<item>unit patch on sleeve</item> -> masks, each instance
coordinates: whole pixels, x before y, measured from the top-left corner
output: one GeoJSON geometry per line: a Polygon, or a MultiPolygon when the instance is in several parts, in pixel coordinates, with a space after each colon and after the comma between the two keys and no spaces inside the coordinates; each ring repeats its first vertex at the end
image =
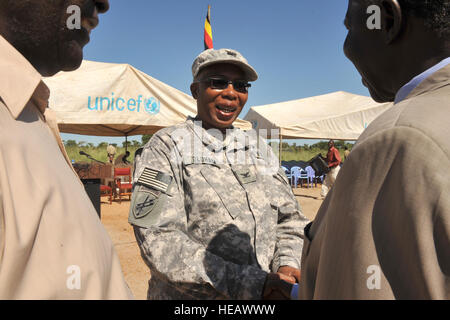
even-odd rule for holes
{"type": "Polygon", "coordinates": [[[158,200],[159,196],[159,194],[151,192],[138,192],[134,198],[133,200],[134,200],[132,204],[132,208],[134,216],[136,219],[140,219],[146,216],[152,211],[156,204],[158,200]]]}
{"type": "Polygon", "coordinates": [[[149,189],[145,186],[139,185],[135,190],[132,197],[131,206],[128,221],[130,224],[141,227],[146,228],[150,227],[158,223],[160,216],[163,211],[168,196],[161,192],[153,189],[149,189]]]}

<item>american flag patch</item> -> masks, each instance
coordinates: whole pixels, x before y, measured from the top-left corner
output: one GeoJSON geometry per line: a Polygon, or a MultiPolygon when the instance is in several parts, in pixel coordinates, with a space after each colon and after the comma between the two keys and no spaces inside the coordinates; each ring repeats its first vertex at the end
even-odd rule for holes
{"type": "Polygon", "coordinates": [[[169,186],[173,178],[169,175],[158,171],[153,169],[145,168],[143,172],[139,178],[137,182],[147,187],[158,190],[163,192],[167,192],[169,186]]]}

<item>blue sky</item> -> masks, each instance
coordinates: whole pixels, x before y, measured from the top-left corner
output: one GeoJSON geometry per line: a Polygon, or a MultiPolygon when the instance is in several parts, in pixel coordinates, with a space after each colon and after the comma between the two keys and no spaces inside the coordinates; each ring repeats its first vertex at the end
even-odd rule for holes
{"type": "MultiPolygon", "coordinates": [[[[166,0],[162,1],[142,0],[110,0],[111,7],[109,12],[100,16],[100,25],[93,31],[90,42],[85,48],[85,59],[97,61],[117,63],[128,63],[148,74],[182,91],[190,94],[189,87],[192,80],[191,67],[193,60],[203,49],[203,37],[204,23],[208,5],[211,4],[211,20],[215,48],[232,48],[241,52],[259,73],[260,78],[252,86],[247,104],[240,116],[244,117],[250,107],[303,98],[341,90],[368,96],[368,91],[361,83],[361,79],[356,70],[343,53],[342,47],[346,36],[346,30],[343,23],[347,7],[347,0],[285,0],[273,1],[261,0],[195,1],[166,0]]],[[[121,143],[125,138],[93,137],[63,134],[62,138],[96,143],[103,141],[121,143]]],[[[139,140],[140,136],[129,138],[139,140]]]]}

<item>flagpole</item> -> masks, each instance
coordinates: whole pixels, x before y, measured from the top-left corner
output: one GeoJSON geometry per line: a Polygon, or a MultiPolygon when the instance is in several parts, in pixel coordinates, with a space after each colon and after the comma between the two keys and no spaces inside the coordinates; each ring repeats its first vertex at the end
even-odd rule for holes
{"type": "Polygon", "coordinates": [[[283,137],[281,133],[281,129],[280,127],[280,132],[279,147],[279,163],[280,167],[282,163],[282,149],[283,137]]]}

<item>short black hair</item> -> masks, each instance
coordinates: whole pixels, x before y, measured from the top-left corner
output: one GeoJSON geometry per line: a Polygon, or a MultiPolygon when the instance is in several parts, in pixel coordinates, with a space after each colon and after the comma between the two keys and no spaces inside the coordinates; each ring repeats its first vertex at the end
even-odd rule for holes
{"type": "MultiPolygon", "coordinates": [[[[450,0],[397,0],[399,3],[403,11],[408,15],[410,14],[423,19],[427,28],[437,32],[439,36],[450,36],[450,0]]],[[[375,0],[363,0],[368,4],[374,4],[375,0]]]]}

